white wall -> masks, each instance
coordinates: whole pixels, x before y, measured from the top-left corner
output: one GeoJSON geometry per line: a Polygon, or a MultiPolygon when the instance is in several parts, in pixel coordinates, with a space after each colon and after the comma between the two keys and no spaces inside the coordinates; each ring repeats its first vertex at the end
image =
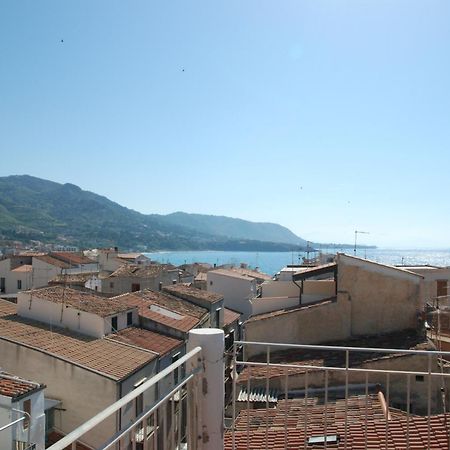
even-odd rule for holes
{"type": "Polygon", "coordinates": [[[17,315],[61,327],[63,326],[80,333],[99,338],[103,337],[105,333],[105,323],[102,317],[86,312],[77,310],[71,307],[58,303],[51,302],[37,297],[36,294],[32,296],[29,292],[18,293],[17,304],[17,315]]]}
{"type": "Polygon", "coordinates": [[[256,295],[257,289],[257,283],[255,279],[251,278],[241,278],[230,276],[213,271],[207,272],[207,291],[224,295],[224,306],[235,310],[241,312],[243,316],[243,320],[247,319],[252,314],[252,308],[250,300],[256,295]]]}

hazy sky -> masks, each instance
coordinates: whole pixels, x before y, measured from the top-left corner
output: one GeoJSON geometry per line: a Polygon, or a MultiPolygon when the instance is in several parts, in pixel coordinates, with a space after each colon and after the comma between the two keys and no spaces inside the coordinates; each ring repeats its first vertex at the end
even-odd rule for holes
{"type": "Polygon", "coordinates": [[[371,232],[359,241],[384,246],[449,247],[450,211],[450,1],[394,0],[197,1],[1,0],[0,5],[0,176],[25,173],[61,182],[70,182],[144,213],[167,213],[179,210],[282,223],[307,240],[327,242],[352,242],[355,228],[371,232]]]}

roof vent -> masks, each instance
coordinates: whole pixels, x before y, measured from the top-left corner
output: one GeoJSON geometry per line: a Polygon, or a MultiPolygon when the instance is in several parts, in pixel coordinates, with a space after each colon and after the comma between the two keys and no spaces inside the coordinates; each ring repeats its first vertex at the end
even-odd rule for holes
{"type": "Polygon", "coordinates": [[[327,446],[329,444],[335,444],[339,443],[340,439],[340,435],[321,435],[323,436],[319,436],[309,437],[307,441],[308,445],[324,445],[326,442],[327,446]]]}

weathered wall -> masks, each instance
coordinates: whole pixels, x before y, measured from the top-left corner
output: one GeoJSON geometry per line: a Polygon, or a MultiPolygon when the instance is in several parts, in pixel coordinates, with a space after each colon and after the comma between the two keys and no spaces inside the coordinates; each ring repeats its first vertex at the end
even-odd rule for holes
{"type": "Polygon", "coordinates": [[[416,327],[421,295],[421,278],[410,274],[402,274],[400,270],[395,269],[359,260],[359,259],[341,256],[338,261],[338,302],[348,300],[351,305],[351,335],[368,335],[389,332],[416,327]]]}
{"type": "MultiPolygon", "coordinates": [[[[313,344],[345,339],[350,336],[350,302],[343,300],[335,302],[330,301],[314,305],[306,306],[300,309],[271,316],[265,319],[250,320],[245,323],[244,337],[248,341],[256,341],[282,343],[313,344]]],[[[246,346],[246,356],[249,357],[263,351],[261,347],[246,346]]]]}
{"type": "MultiPolygon", "coordinates": [[[[61,410],[55,412],[55,426],[64,433],[68,433],[111,404],[117,399],[117,386],[115,381],[61,360],[32,349],[2,340],[0,357],[2,368],[21,377],[46,384],[45,396],[62,401],[61,410]],[[68,388],[68,380],[70,380],[70,388],[68,388]]],[[[82,440],[95,448],[107,439],[116,428],[116,419],[114,417],[106,420],[92,431],[86,434],[82,440]]]]}

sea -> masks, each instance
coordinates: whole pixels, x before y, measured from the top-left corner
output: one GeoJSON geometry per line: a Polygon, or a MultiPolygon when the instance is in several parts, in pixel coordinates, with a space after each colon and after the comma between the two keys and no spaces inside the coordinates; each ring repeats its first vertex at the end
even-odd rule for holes
{"type": "MultiPolygon", "coordinates": [[[[288,264],[300,264],[303,257],[313,257],[318,254],[310,251],[309,255],[303,252],[245,252],[223,251],[161,251],[145,254],[150,258],[161,263],[170,263],[176,266],[187,263],[202,262],[214,265],[231,264],[236,266],[243,263],[253,268],[257,267],[260,271],[273,275],[288,264]]],[[[356,256],[378,262],[393,265],[422,265],[426,264],[434,266],[450,266],[450,249],[409,249],[377,248],[375,249],[357,249],[356,256]]],[[[322,253],[336,253],[337,250],[354,256],[354,249],[341,250],[337,249],[330,250],[322,249],[322,253]]]]}

